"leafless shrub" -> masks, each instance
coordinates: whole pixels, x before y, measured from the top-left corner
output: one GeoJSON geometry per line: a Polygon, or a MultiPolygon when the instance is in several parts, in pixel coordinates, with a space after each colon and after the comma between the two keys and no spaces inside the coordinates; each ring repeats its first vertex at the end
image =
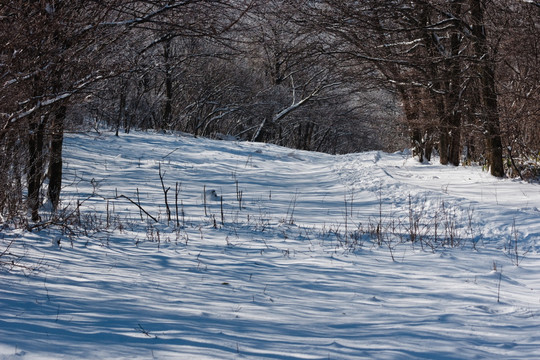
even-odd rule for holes
{"type": "Polygon", "coordinates": [[[510,233],[507,241],[505,245],[505,250],[507,255],[510,259],[513,265],[519,266],[524,259],[529,250],[524,250],[520,249],[520,244],[521,236],[516,226],[514,218],[512,225],[510,233]]]}
{"type": "Polygon", "coordinates": [[[39,270],[43,264],[41,260],[35,263],[31,263],[26,260],[26,254],[17,254],[17,250],[14,249],[14,245],[16,244],[16,239],[7,240],[2,237],[0,240],[0,271],[12,272],[13,271],[21,271],[26,274],[28,274],[39,270]]]}

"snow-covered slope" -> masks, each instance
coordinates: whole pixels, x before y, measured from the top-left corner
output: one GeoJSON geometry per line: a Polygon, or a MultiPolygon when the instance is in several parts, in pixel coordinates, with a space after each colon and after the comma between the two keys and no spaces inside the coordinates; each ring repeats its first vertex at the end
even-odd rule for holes
{"type": "Polygon", "coordinates": [[[30,233],[5,229],[0,232],[0,252],[12,244],[0,260],[17,261],[14,268],[5,263],[0,272],[0,359],[390,359],[537,358],[540,341],[540,186],[507,179],[494,179],[477,167],[452,167],[418,163],[405,154],[365,153],[336,156],[298,151],[265,144],[217,141],[181,136],[136,133],[116,137],[109,135],[71,135],[66,139],[63,205],[82,226],[55,227],[30,233]],[[167,203],[172,215],[168,221],[167,203]]]}

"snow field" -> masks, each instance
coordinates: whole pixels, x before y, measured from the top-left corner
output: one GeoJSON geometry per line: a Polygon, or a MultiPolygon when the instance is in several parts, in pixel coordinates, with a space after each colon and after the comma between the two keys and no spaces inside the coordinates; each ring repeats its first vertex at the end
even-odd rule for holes
{"type": "Polygon", "coordinates": [[[10,252],[24,257],[19,263],[35,269],[0,270],[0,359],[434,359],[494,358],[535,359],[540,345],[540,258],[538,254],[540,233],[540,186],[517,181],[495,179],[475,167],[449,167],[431,164],[419,164],[405,154],[364,153],[339,156],[304,152],[263,144],[212,141],[184,136],[135,133],[116,137],[108,135],[71,135],[66,139],[63,205],[73,210],[79,201],[81,217],[88,229],[76,236],[56,228],[26,233],[5,229],[0,235],[0,251],[14,239],[10,252]],[[419,219],[416,235],[425,238],[411,245],[410,220],[419,219]],[[445,220],[456,241],[456,247],[444,246],[445,220]],[[160,170],[173,216],[168,223],[160,170]],[[175,192],[177,183],[180,227],[176,226],[175,192]],[[156,219],[156,223],[131,202],[116,195],[127,196],[156,219]],[[377,223],[386,235],[378,245],[377,223]],[[440,226],[438,242],[433,239],[435,222],[440,226]],[[204,191],[215,190],[218,197],[204,196],[204,191]]]}

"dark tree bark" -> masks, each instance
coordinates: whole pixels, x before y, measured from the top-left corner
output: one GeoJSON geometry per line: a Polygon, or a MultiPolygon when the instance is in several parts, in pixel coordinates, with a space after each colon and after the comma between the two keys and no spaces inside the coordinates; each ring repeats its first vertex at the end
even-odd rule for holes
{"type": "Polygon", "coordinates": [[[460,23],[458,19],[462,16],[462,0],[454,0],[451,5],[451,9],[456,19],[453,25],[453,29],[450,42],[450,52],[448,68],[449,70],[448,101],[449,121],[451,136],[450,134],[449,153],[449,161],[452,165],[459,166],[461,155],[461,134],[462,120],[461,101],[460,97],[462,87],[461,74],[461,61],[459,55],[461,42],[460,37],[460,23]]]}
{"type": "Polygon", "coordinates": [[[172,112],[173,90],[173,84],[171,64],[171,37],[165,40],[163,52],[164,61],[165,81],[165,102],[161,127],[164,130],[170,128],[172,120],[172,112]]]}
{"type": "Polygon", "coordinates": [[[413,145],[413,155],[419,157],[419,161],[423,163],[424,155],[424,150],[421,139],[422,135],[418,125],[419,117],[418,105],[417,103],[418,97],[414,97],[414,92],[410,89],[408,89],[404,86],[398,86],[397,89],[401,98],[404,115],[408,128],[412,145],[413,145]]]}
{"type": "Polygon", "coordinates": [[[61,106],[55,111],[51,126],[51,139],[49,161],[49,168],[48,170],[49,178],[48,197],[52,205],[52,211],[56,211],[59,204],[61,190],[63,166],[62,165],[62,150],[64,134],[64,122],[66,114],[66,106],[61,106]]]}
{"type": "Polygon", "coordinates": [[[40,193],[43,171],[43,159],[44,133],[47,117],[46,115],[42,117],[37,117],[29,121],[29,131],[28,142],[29,156],[27,170],[27,179],[28,195],[27,202],[31,217],[31,220],[35,222],[39,221],[40,193]]]}
{"type": "Polygon", "coordinates": [[[123,124],[125,133],[128,133],[128,129],[125,111],[126,107],[127,89],[128,85],[127,81],[123,80],[120,87],[119,102],[118,109],[118,113],[116,123],[116,127],[115,136],[119,137],[119,130],[121,125],[123,124]]]}
{"type": "Polygon", "coordinates": [[[472,23],[472,31],[474,46],[477,74],[480,83],[481,105],[482,122],[485,132],[490,170],[492,175],[498,177],[504,177],[503,155],[503,151],[498,108],[498,97],[495,82],[495,63],[488,45],[485,23],[485,16],[486,0],[470,0],[472,23]]]}

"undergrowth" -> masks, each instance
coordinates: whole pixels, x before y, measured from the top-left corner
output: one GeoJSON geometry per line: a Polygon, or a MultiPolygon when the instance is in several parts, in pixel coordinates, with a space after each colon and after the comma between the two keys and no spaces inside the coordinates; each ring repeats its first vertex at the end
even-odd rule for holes
{"type": "MultiPolygon", "coordinates": [[[[236,198],[225,199],[214,190],[203,187],[202,203],[198,209],[194,205],[187,210],[183,202],[181,184],[176,183],[172,197],[160,167],[160,183],[163,194],[161,206],[157,206],[157,213],[153,213],[145,204],[156,204],[148,199],[142,199],[138,189],[135,194],[120,194],[117,189],[111,197],[100,194],[96,186],[92,194],[81,200],[73,201],[58,211],[47,216],[45,220],[27,227],[31,231],[54,229],[60,235],[55,237],[58,246],[74,246],[75,241],[86,245],[91,242],[110,247],[112,238],[132,238],[136,246],[144,242],[156,243],[158,249],[166,243],[187,246],[194,239],[204,240],[206,233],[217,230],[223,234],[224,246],[232,247],[240,239],[258,239],[277,235],[284,240],[308,241],[319,245],[331,252],[357,253],[367,248],[385,248],[395,262],[395,251],[398,246],[407,245],[419,250],[433,252],[446,248],[467,247],[475,251],[482,242],[482,230],[475,219],[474,207],[463,208],[444,200],[435,201],[408,195],[405,201],[400,201],[405,207],[399,208],[394,204],[383,203],[381,189],[378,195],[379,204],[376,213],[362,217],[355,213],[353,191],[344,197],[344,215],[341,222],[308,226],[298,223],[297,208],[299,201],[298,190],[292,195],[285,214],[269,214],[268,206],[273,201],[271,193],[266,197],[248,203],[246,194],[235,179],[233,192],[236,198]]],[[[519,250],[520,234],[513,225],[506,250],[508,256],[517,267],[526,255],[519,250]]],[[[4,250],[0,249],[0,266],[16,266],[16,259],[11,252],[9,243],[4,250]]]]}

